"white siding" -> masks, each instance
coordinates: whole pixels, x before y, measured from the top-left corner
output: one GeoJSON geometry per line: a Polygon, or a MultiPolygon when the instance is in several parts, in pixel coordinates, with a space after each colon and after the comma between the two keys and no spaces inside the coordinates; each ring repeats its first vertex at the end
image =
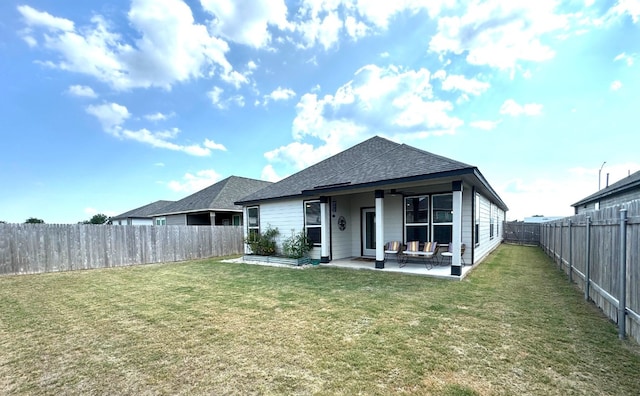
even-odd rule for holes
{"type": "Polygon", "coordinates": [[[177,214],[179,215],[174,215],[166,216],[166,225],[187,225],[186,216],[186,214],[177,214]]]}
{"type": "MultiPolygon", "coordinates": [[[[260,231],[263,232],[269,228],[277,228],[279,231],[279,236],[275,239],[280,253],[282,250],[282,242],[293,234],[304,230],[304,207],[303,200],[288,200],[286,201],[281,201],[264,203],[259,206],[260,220],[260,231]]],[[[311,258],[316,259],[320,259],[320,248],[315,246],[310,253],[311,258]]]]}
{"type": "Polygon", "coordinates": [[[131,220],[131,225],[152,225],[154,224],[153,219],[143,219],[137,218],[139,219],[134,218],[132,219],[131,220]]]}
{"type": "MultiPolygon", "coordinates": [[[[490,217],[491,207],[491,203],[488,199],[481,195],[477,195],[478,199],[480,199],[480,220],[479,243],[475,247],[474,257],[475,263],[480,262],[502,242],[502,231],[498,220],[498,226],[494,230],[494,237],[490,238],[490,227],[491,221],[490,217]]],[[[497,211],[497,217],[500,219],[504,219],[504,212],[495,205],[493,210],[497,211]]],[[[494,221],[496,223],[496,213],[493,213],[494,221]]],[[[467,260],[467,256],[465,253],[465,260],[467,260]]]]}
{"type": "Polygon", "coordinates": [[[335,212],[331,210],[331,234],[332,246],[331,257],[333,260],[346,258],[351,256],[352,247],[353,229],[357,220],[352,217],[350,198],[342,196],[338,197],[332,197],[332,208],[335,204],[335,212]],[[340,230],[338,222],[341,216],[345,218],[345,230],[340,230]]]}

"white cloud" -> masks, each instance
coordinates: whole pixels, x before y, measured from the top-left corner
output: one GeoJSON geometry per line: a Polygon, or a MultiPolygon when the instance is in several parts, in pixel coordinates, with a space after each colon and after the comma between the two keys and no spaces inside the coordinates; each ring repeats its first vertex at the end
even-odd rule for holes
{"type": "Polygon", "coordinates": [[[132,116],[126,107],[115,103],[107,103],[99,105],[93,105],[87,106],[86,112],[96,117],[101,124],[104,131],[115,137],[120,139],[131,140],[146,144],[152,147],[166,149],[183,152],[190,155],[197,156],[206,156],[210,155],[212,149],[220,149],[216,144],[209,140],[205,140],[204,145],[183,145],[175,143],[171,141],[177,137],[180,132],[178,128],[153,132],[147,129],[131,130],[123,127],[124,122],[132,116]]]}
{"type": "Polygon", "coordinates": [[[46,12],[39,11],[27,5],[21,5],[17,7],[25,22],[30,27],[43,27],[52,32],[58,31],[69,32],[75,29],[73,21],[63,18],[56,17],[46,12]]]}
{"type": "Polygon", "coordinates": [[[287,7],[284,0],[200,0],[202,7],[208,12],[214,15],[215,19],[212,23],[212,29],[216,32],[229,40],[256,48],[266,47],[271,41],[272,37],[268,26],[275,26],[282,30],[289,30],[289,24],[287,17],[287,7]]]}
{"type": "MultiPolygon", "coordinates": [[[[90,25],[76,28],[73,22],[44,13],[27,6],[17,7],[30,31],[37,28],[47,30],[41,36],[42,45],[60,56],[58,61],[46,61],[42,63],[64,70],[92,76],[118,90],[142,87],[161,87],[169,90],[173,84],[219,72],[224,75],[230,75],[232,68],[225,55],[229,48],[226,42],[209,34],[205,26],[195,23],[190,8],[181,0],[133,0],[127,16],[131,27],[135,30],[137,39],[128,42],[125,37],[110,31],[110,23],[99,15],[92,16],[90,25]]],[[[23,32],[28,42],[36,40],[33,31],[23,32]]]]}
{"type": "Polygon", "coordinates": [[[92,98],[96,98],[97,94],[95,93],[91,87],[80,85],[73,85],[71,86],[70,86],[67,92],[70,94],[74,96],[92,98]]]}
{"type": "Polygon", "coordinates": [[[456,90],[476,96],[481,94],[489,88],[490,84],[473,78],[469,79],[462,75],[447,75],[442,82],[442,89],[446,91],[452,91],[456,90]]]}
{"type": "Polygon", "coordinates": [[[173,113],[166,114],[159,112],[155,112],[157,113],[149,114],[145,115],[144,118],[149,121],[155,122],[164,121],[176,115],[172,112],[173,113]]]}
{"type": "Polygon", "coordinates": [[[124,122],[126,120],[131,116],[127,108],[116,103],[107,103],[99,105],[90,105],[86,108],[86,112],[98,118],[104,130],[111,133],[111,131],[117,131],[124,122]]]}
{"type": "Polygon", "coordinates": [[[623,84],[618,80],[611,82],[610,88],[612,91],[616,91],[622,88],[623,84]]]}
{"type": "Polygon", "coordinates": [[[499,125],[501,121],[479,120],[471,122],[470,123],[469,125],[475,128],[489,131],[494,129],[499,125]]]}
{"type": "Polygon", "coordinates": [[[209,149],[214,150],[227,151],[226,147],[224,145],[220,144],[208,139],[205,139],[204,146],[209,149]]]}
{"type": "Polygon", "coordinates": [[[634,57],[623,52],[615,57],[614,60],[615,61],[624,61],[627,65],[628,66],[632,66],[634,63],[634,57]]]}
{"type": "Polygon", "coordinates": [[[261,173],[261,180],[264,180],[272,182],[276,182],[282,180],[282,177],[277,174],[277,173],[271,164],[267,164],[263,169],[261,173]]]}
{"type": "Polygon", "coordinates": [[[621,16],[628,15],[632,19],[633,23],[638,23],[640,20],[640,1],[636,0],[618,0],[615,6],[612,7],[607,14],[621,16]]]}
{"type": "Polygon", "coordinates": [[[396,66],[382,67],[368,65],[357,71],[352,80],[338,88],[334,94],[321,97],[314,93],[307,93],[302,96],[296,106],[297,113],[292,126],[294,143],[266,152],[265,157],[270,164],[283,163],[296,170],[306,167],[361,141],[374,134],[386,136],[400,136],[412,139],[455,132],[464,122],[451,114],[454,105],[450,102],[434,98],[429,71],[425,69],[413,70],[402,70],[396,66]],[[309,138],[321,141],[319,145],[314,145],[304,141],[309,138]]]}
{"type": "Polygon", "coordinates": [[[217,182],[222,178],[215,170],[209,169],[199,171],[194,174],[190,173],[186,173],[183,177],[181,181],[170,181],[167,185],[170,189],[177,192],[192,193],[203,189],[217,182]]]}
{"type": "Polygon", "coordinates": [[[268,95],[264,95],[264,102],[265,106],[269,101],[286,101],[296,96],[296,92],[291,89],[279,87],[273,91],[268,95]]]}
{"type": "Polygon", "coordinates": [[[438,18],[438,31],[429,44],[430,50],[443,55],[450,53],[458,55],[466,54],[466,61],[475,65],[486,65],[502,69],[513,69],[519,61],[544,61],[552,58],[555,54],[551,47],[542,43],[543,36],[564,29],[567,25],[567,16],[556,14],[555,10],[556,2],[552,0],[530,1],[504,1],[498,0],[480,1],[476,0],[465,4],[464,15],[442,17],[438,18]]]}
{"type": "Polygon", "coordinates": [[[539,115],[542,113],[543,105],[534,103],[526,104],[522,105],[518,104],[515,100],[511,99],[507,99],[502,105],[499,111],[501,115],[504,114],[514,116],[526,115],[531,116],[539,115]]]}

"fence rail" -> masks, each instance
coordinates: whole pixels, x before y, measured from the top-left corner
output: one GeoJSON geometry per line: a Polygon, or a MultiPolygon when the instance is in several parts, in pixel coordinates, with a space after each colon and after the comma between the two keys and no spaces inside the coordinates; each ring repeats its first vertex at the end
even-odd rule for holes
{"type": "Polygon", "coordinates": [[[12,274],[37,273],[123,266],[164,262],[171,262],[220,256],[243,254],[243,232],[241,227],[229,226],[154,226],[98,225],[0,224],[0,274],[12,274]]]}
{"type": "Polygon", "coordinates": [[[640,342],[640,199],[624,205],[620,205],[551,222],[541,224],[540,244],[544,250],[567,275],[570,281],[575,282],[584,293],[585,299],[593,301],[610,319],[618,324],[620,337],[629,336],[640,342]]]}

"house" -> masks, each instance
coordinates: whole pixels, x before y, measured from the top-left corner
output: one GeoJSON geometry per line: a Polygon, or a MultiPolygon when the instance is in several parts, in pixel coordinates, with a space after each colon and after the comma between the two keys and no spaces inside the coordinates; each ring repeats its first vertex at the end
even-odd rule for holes
{"type": "Polygon", "coordinates": [[[573,204],[575,214],[580,214],[628,202],[633,200],[640,199],[640,170],[615,183],[610,185],[603,189],[573,204]]]}
{"type": "Polygon", "coordinates": [[[231,176],[225,179],[180,200],[170,204],[153,214],[153,218],[156,225],[234,225],[239,226],[243,224],[242,217],[242,206],[234,204],[234,202],[271,184],[270,182],[235,176],[231,176]]]}
{"type": "Polygon", "coordinates": [[[435,241],[444,245],[453,244],[451,275],[460,275],[462,258],[467,263],[478,263],[501,243],[501,225],[508,208],[476,167],[424,151],[405,144],[400,144],[376,136],[245,197],[236,203],[243,206],[246,219],[245,236],[270,228],[278,228],[282,233],[277,241],[280,245],[290,232],[304,231],[313,242],[312,258],[319,259],[321,263],[353,257],[375,258],[375,268],[385,268],[384,243],[391,241],[435,241]],[[464,256],[460,257],[461,245],[465,243],[464,256]]]}
{"type": "Polygon", "coordinates": [[[173,201],[160,200],[154,202],[110,218],[109,220],[111,224],[118,225],[152,225],[154,224],[152,215],[173,202],[173,201]]]}

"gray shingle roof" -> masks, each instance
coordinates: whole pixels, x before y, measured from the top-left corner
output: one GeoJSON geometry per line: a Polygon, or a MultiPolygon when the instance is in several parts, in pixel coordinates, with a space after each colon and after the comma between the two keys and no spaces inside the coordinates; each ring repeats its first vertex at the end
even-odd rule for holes
{"type": "Polygon", "coordinates": [[[640,189],[640,170],[630,175],[617,182],[612,184],[605,188],[577,202],[572,205],[574,207],[578,206],[606,197],[626,192],[633,189],[640,189]]]}
{"type": "Polygon", "coordinates": [[[160,200],[154,202],[121,214],[117,216],[111,217],[112,220],[116,219],[137,218],[151,218],[152,214],[156,213],[161,210],[168,205],[173,203],[174,201],[160,200]]]}
{"type": "Polygon", "coordinates": [[[457,172],[473,173],[477,169],[470,165],[434,154],[403,144],[396,143],[380,137],[376,136],[307,168],[242,199],[239,203],[247,203],[279,198],[301,196],[307,191],[335,186],[350,186],[375,184],[419,177],[457,172]]]}
{"type": "Polygon", "coordinates": [[[235,176],[231,176],[223,180],[171,204],[166,206],[154,214],[154,216],[201,211],[241,211],[242,207],[233,203],[249,194],[251,194],[272,184],[271,182],[235,176]]]}

